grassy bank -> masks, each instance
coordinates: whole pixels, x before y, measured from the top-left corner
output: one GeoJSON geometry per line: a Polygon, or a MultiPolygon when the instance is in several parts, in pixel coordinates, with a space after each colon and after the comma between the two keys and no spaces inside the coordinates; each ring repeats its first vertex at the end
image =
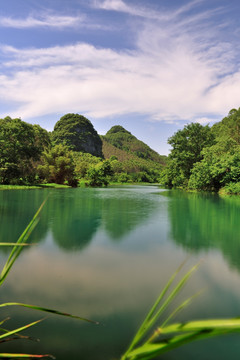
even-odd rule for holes
{"type": "Polygon", "coordinates": [[[29,186],[27,185],[0,185],[0,190],[15,190],[32,189],[49,188],[54,188],[58,189],[63,188],[71,188],[69,187],[71,186],[58,184],[52,183],[48,184],[44,184],[34,185],[29,186]]]}

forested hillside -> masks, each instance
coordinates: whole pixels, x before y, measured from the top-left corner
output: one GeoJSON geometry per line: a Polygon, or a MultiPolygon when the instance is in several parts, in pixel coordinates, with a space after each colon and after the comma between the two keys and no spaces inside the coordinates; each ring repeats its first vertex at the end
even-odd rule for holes
{"type": "Polygon", "coordinates": [[[117,125],[111,128],[106,134],[103,138],[105,140],[112,145],[119,149],[124,150],[127,154],[132,154],[141,159],[151,160],[157,162],[164,165],[166,161],[166,157],[160,155],[149,147],[148,145],[138,139],[128,131],[121,126],[117,125]]]}
{"type": "MultiPolygon", "coordinates": [[[[31,125],[19,119],[12,119],[8,117],[0,120],[0,184],[22,184],[26,185],[51,183],[66,184],[76,187],[80,182],[92,186],[98,186],[107,185],[110,181],[125,182],[157,182],[161,174],[165,158],[159,155],[142,142],[141,142],[125,129],[121,128],[121,133],[124,132],[121,145],[115,146],[106,140],[113,132],[117,136],[116,131],[109,131],[105,138],[99,136],[90,121],[81,115],[75,114],[65,114],[56,124],[52,133],[48,132],[38,125],[31,125]]],[[[115,130],[120,128],[116,125],[115,130]]]]}

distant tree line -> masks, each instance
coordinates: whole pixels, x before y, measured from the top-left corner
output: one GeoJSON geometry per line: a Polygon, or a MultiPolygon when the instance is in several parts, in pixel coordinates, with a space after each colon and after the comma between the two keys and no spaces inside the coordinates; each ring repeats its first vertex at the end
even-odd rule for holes
{"type": "Polygon", "coordinates": [[[192,123],[184,127],[184,129],[177,131],[173,136],[169,138],[168,143],[173,147],[168,158],[168,163],[161,175],[161,182],[168,187],[179,187],[191,189],[191,190],[216,191],[221,190],[230,193],[240,194],[240,108],[238,109],[232,109],[226,117],[219,122],[215,124],[210,128],[209,125],[204,126],[198,123],[192,123]]]}

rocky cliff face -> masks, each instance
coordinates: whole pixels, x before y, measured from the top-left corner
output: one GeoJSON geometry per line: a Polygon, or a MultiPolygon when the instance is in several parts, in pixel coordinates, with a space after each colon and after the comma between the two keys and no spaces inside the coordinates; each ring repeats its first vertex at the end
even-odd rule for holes
{"type": "Polygon", "coordinates": [[[56,144],[61,143],[68,145],[73,151],[76,151],[89,153],[95,156],[102,157],[102,141],[100,137],[89,120],[83,116],[78,114],[66,114],[55,124],[54,130],[52,134],[53,140],[56,144]]]}

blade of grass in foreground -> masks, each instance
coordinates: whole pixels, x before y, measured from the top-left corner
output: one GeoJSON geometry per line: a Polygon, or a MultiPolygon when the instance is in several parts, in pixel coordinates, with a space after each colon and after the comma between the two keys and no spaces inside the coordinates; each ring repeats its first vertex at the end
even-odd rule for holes
{"type": "Polygon", "coordinates": [[[165,300],[163,298],[173,281],[179,270],[177,270],[162,292],[154,305],[151,309],[134,338],[130,346],[120,360],[149,360],[180,346],[198,340],[230,333],[240,332],[240,318],[232,319],[225,319],[207,320],[193,321],[185,323],[179,323],[168,325],[169,321],[180,311],[192,302],[193,298],[199,294],[197,294],[187,299],[174,310],[162,324],[162,325],[155,330],[151,336],[147,339],[147,332],[154,329],[153,327],[160,316],[182,288],[198,265],[196,265],[186,273],[186,275],[182,277],[177,285],[170,293],[165,300]],[[143,336],[146,339],[143,341],[143,336]]]}
{"type": "Polygon", "coordinates": [[[39,215],[46,201],[45,199],[44,201],[41,205],[32,219],[23,232],[20,236],[13,248],[6,262],[0,275],[0,285],[2,285],[6,278],[11,268],[21,252],[23,247],[23,244],[27,244],[26,243],[30,235],[36,226],[39,220],[39,215]]]}
{"type": "Polygon", "coordinates": [[[0,246],[29,246],[34,244],[20,244],[9,242],[10,243],[0,242],[0,246]]]}
{"type": "Polygon", "coordinates": [[[176,277],[181,270],[185,263],[184,261],[175,272],[170,279],[160,294],[158,298],[150,310],[139,329],[133,339],[128,349],[122,358],[122,360],[127,359],[128,355],[132,350],[142,339],[151,329],[167,307],[181,290],[185,284],[189,279],[193,272],[198,268],[199,264],[195,265],[188,271],[184,277],[182,277],[176,286],[167,297],[165,301],[163,300],[171,286],[176,277]],[[162,300],[164,302],[161,304],[162,300]]]}
{"type": "Polygon", "coordinates": [[[38,359],[42,358],[46,358],[46,357],[50,358],[55,359],[55,357],[51,355],[47,354],[43,355],[24,354],[15,354],[5,353],[1,353],[0,356],[0,358],[7,359],[5,358],[15,359],[24,358],[31,359],[38,358],[38,359]]]}
{"type": "MultiPolygon", "coordinates": [[[[24,246],[29,245],[26,243],[33,230],[36,226],[39,220],[39,215],[47,199],[42,203],[42,204],[32,219],[19,238],[16,243],[0,243],[0,246],[14,246],[6,262],[0,275],[0,285],[2,285],[6,278],[11,268],[16,260],[20,254],[24,246]]],[[[51,309],[41,307],[32,305],[19,303],[15,302],[10,303],[6,303],[0,304],[0,307],[13,306],[20,306],[32,309],[55,314],[69,317],[74,318],[92,323],[98,324],[99,323],[85,318],[70,314],[51,309]]],[[[38,324],[41,320],[32,323],[11,331],[4,329],[0,330],[4,333],[0,335],[0,342],[6,340],[12,340],[12,336],[24,337],[20,335],[18,333],[34,325],[38,324]]],[[[0,353],[0,358],[9,358],[13,359],[26,358],[30,359],[33,358],[39,358],[50,357],[54,359],[53,355],[39,355],[4,353],[0,353]]],[[[0,324],[4,323],[6,319],[2,321],[1,320],[0,324]]],[[[30,337],[25,337],[30,339],[30,337]]]]}
{"type": "Polygon", "coordinates": [[[173,334],[172,337],[163,338],[155,343],[151,343],[147,342],[129,353],[127,358],[137,360],[149,360],[154,358],[164,353],[193,341],[200,340],[216,336],[232,333],[240,332],[240,319],[218,319],[216,320],[205,320],[189,322],[185,324],[180,323],[171,325],[165,328],[158,328],[159,335],[167,334],[169,335],[173,334]],[[177,331],[179,333],[176,335],[177,331]]]}
{"type": "Polygon", "coordinates": [[[20,332],[32,326],[37,324],[43,320],[41,319],[21,327],[8,332],[1,335],[0,334],[0,339],[3,339],[15,334],[16,333],[20,332]]]}
{"type": "Polygon", "coordinates": [[[19,306],[31,309],[54,314],[68,317],[77,319],[91,323],[98,324],[100,323],[89,319],[88,319],[75,315],[70,314],[68,313],[62,312],[55,310],[47,308],[37,306],[33,305],[26,304],[14,302],[8,302],[10,303],[6,303],[0,304],[0,309],[1,307],[14,306],[19,306]]]}

